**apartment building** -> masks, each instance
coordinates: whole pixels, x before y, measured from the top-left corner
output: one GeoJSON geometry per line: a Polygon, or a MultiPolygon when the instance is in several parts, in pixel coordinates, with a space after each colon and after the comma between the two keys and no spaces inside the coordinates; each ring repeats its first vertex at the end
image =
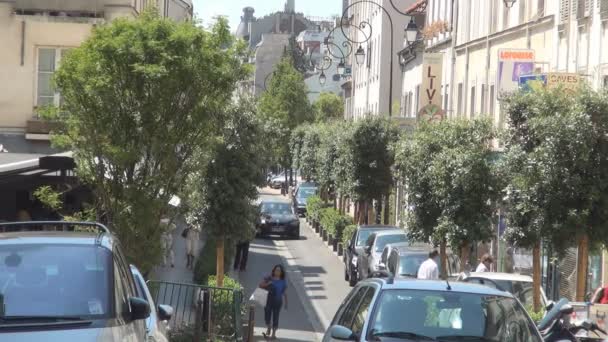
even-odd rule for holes
{"type": "Polygon", "coordinates": [[[41,106],[60,103],[61,96],[52,85],[52,77],[66,52],[70,49],[78,46],[88,37],[94,25],[101,25],[119,17],[135,17],[148,6],[152,5],[156,7],[162,16],[178,20],[189,20],[192,16],[192,0],[58,0],[50,1],[28,0],[0,0],[0,89],[0,143],[9,153],[37,153],[46,154],[52,151],[49,145],[49,124],[36,116],[36,109],[41,106]]]}
{"type": "Polygon", "coordinates": [[[342,86],[349,92],[347,117],[360,118],[369,115],[397,115],[401,94],[401,73],[397,54],[403,47],[404,30],[410,18],[396,11],[393,5],[399,9],[405,9],[415,2],[411,0],[389,0],[378,0],[374,3],[354,0],[350,0],[347,14],[350,19],[349,37],[352,44],[352,53],[348,64],[352,65],[352,78],[349,83],[342,86]],[[360,46],[366,54],[362,64],[357,64],[355,53],[360,46]]]}

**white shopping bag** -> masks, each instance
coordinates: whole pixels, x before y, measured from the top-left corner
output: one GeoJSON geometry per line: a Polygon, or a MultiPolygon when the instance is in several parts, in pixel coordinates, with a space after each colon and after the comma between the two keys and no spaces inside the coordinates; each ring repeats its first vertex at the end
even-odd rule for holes
{"type": "Polygon", "coordinates": [[[255,303],[260,306],[265,306],[267,301],[268,291],[258,287],[252,294],[249,299],[250,302],[255,303]]]}

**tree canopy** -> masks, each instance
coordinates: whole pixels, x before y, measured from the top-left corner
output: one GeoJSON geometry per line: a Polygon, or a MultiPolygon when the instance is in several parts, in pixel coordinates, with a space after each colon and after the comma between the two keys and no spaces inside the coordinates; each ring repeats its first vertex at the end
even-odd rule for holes
{"type": "Polygon", "coordinates": [[[163,19],[150,9],[135,19],[116,19],[109,24],[96,27],[89,38],[79,47],[68,52],[55,76],[55,81],[62,94],[62,105],[55,118],[63,122],[65,129],[57,134],[55,142],[74,151],[79,177],[91,185],[99,202],[99,207],[122,243],[129,246],[126,252],[131,262],[135,262],[144,271],[149,270],[160,258],[160,216],[167,208],[169,199],[181,190],[189,173],[205,160],[192,156],[205,156],[214,139],[226,106],[230,103],[236,82],[248,74],[241,57],[243,46],[234,42],[225,20],[219,20],[209,33],[197,27],[191,22],[177,23],[168,19],[163,19]]]}
{"type": "Polygon", "coordinates": [[[315,117],[315,122],[325,122],[338,119],[343,118],[344,114],[344,100],[339,96],[333,93],[326,92],[322,92],[317,100],[313,104],[313,110],[315,117]]]}

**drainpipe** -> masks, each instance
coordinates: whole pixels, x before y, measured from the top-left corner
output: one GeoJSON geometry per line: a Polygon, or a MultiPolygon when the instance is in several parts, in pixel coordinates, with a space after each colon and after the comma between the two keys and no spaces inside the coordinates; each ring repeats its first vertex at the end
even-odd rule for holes
{"type": "Polygon", "coordinates": [[[25,41],[26,23],[24,19],[21,23],[21,38],[20,65],[22,66],[24,65],[25,49],[25,41]]]}
{"type": "MultiPolygon", "coordinates": [[[[463,108],[463,112],[462,114],[466,116],[467,108],[468,99],[469,79],[469,47],[467,46],[465,50],[465,77],[464,82],[463,101],[464,105],[463,108]]],[[[473,113],[470,114],[473,115],[473,113]]]]}
{"type": "Polygon", "coordinates": [[[455,47],[456,47],[458,28],[458,0],[452,0],[452,36],[451,40],[452,66],[450,74],[450,87],[449,104],[447,109],[451,112],[453,116],[457,114],[454,108],[453,104],[454,102],[455,86],[454,82],[455,78],[456,60],[456,56],[457,56],[455,47]]]}
{"type": "MultiPolygon", "coordinates": [[[[489,1],[490,7],[488,22],[488,28],[486,36],[486,64],[485,85],[483,90],[482,88],[482,97],[486,103],[490,103],[493,99],[489,99],[489,84],[490,62],[490,41],[489,37],[492,33],[493,19],[494,1],[489,1]]],[[[482,103],[481,107],[487,110],[487,109],[484,103],[482,103]]],[[[483,115],[487,113],[481,113],[483,115]]],[[[491,119],[494,120],[494,118],[491,119]]]]}

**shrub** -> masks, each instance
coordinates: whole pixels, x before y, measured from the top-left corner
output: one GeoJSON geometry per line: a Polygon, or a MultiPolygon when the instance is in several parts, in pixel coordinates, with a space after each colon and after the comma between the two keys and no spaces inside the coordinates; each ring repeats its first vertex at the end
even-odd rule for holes
{"type": "Polygon", "coordinates": [[[322,200],[319,196],[315,195],[308,198],[306,206],[306,214],[310,221],[311,220],[319,223],[320,217],[319,218],[320,211],[324,206],[324,204],[322,200]]]}
{"type": "Polygon", "coordinates": [[[531,305],[526,307],[526,310],[530,316],[532,320],[536,323],[540,322],[543,318],[545,314],[545,311],[541,309],[541,311],[537,312],[535,312],[533,306],[531,305]]]}
{"type": "MultiPolygon", "coordinates": [[[[200,284],[208,284],[208,277],[216,274],[216,243],[214,239],[208,238],[204,246],[200,251],[195,263],[193,278],[195,283],[200,284]]],[[[234,244],[226,239],[225,243],[224,254],[224,270],[229,270],[232,265],[232,260],[236,251],[234,244]]]]}
{"type": "Polygon", "coordinates": [[[325,208],[320,211],[320,222],[324,229],[326,229],[335,239],[340,240],[342,239],[343,232],[346,227],[350,224],[352,224],[352,220],[350,217],[342,215],[334,208],[325,208]]]}
{"type": "MultiPolygon", "coordinates": [[[[235,332],[235,306],[235,300],[234,293],[226,290],[214,290],[212,293],[212,305],[211,310],[213,317],[213,333],[220,336],[232,336],[235,332]]],[[[224,280],[223,289],[229,289],[240,290],[242,297],[243,293],[241,284],[237,281],[225,275],[224,280]]],[[[241,317],[245,315],[246,311],[245,300],[241,297],[239,310],[241,317]]],[[[213,287],[217,287],[216,276],[212,275],[208,277],[208,286],[213,287]]]]}
{"type": "Polygon", "coordinates": [[[357,225],[353,224],[351,224],[346,226],[342,234],[341,240],[344,247],[348,246],[350,240],[357,229],[357,225]]]}

